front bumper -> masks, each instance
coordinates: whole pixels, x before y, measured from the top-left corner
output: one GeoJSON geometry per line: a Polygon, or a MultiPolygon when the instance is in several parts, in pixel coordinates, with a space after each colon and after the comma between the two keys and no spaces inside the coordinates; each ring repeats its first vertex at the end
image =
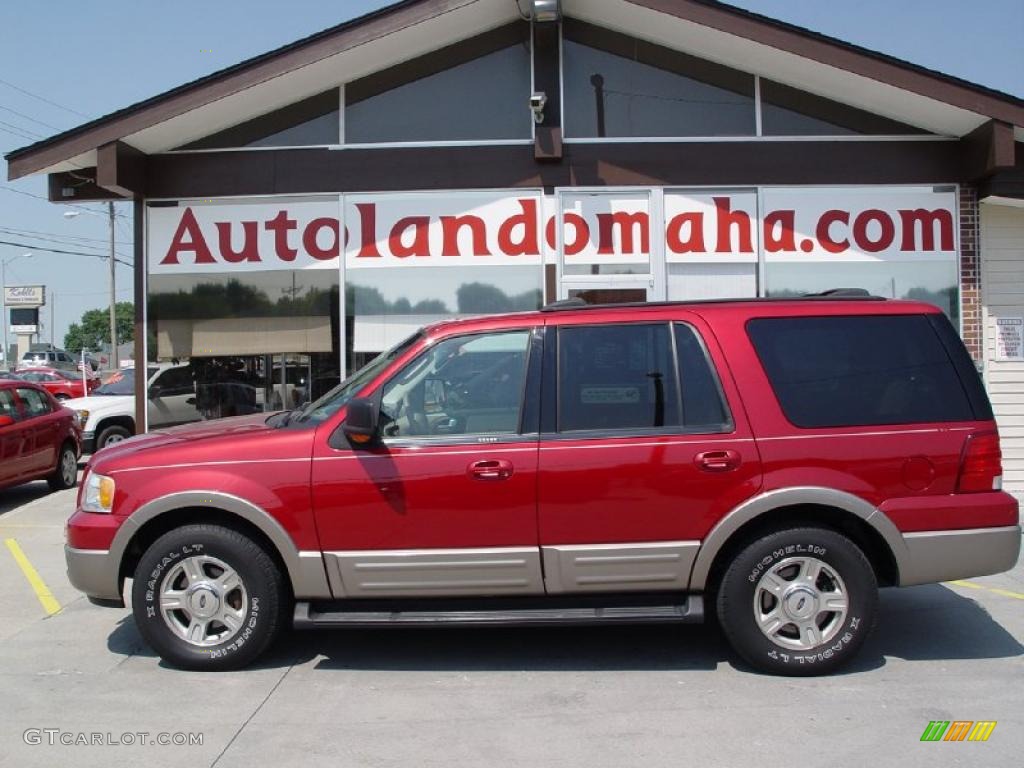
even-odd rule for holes
{"type": "Polygon", "coordinates": [[[1022,529],[1020,525],[960,530],[928,531],[907,533],[902,536],[907,549],[900,565],[900,586],[906,586],[954,580],[1002,573],[1014,567],[1020,554],[1022,529]]]}
{"type": "Polygon", "coordinates": [[[81,438],[82,454],[91,454],[95,452],[95,442],[96,436],[95,432],[88,431],[90,432],[82,432],[81,438]]]}
{"type": "Polygon", "coordinates": [[[65,544],[65,556],[69,581],[75,588],[84,593],[92,600],[97,600],[123,606],[122,583],[119,572],[119,561],[107,550],[97,550],[77,549],[65,544]]]}

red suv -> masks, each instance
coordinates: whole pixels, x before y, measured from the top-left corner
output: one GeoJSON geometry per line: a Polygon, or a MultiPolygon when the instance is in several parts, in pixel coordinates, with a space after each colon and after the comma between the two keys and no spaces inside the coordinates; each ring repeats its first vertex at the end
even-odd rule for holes
{"type": "Polygon", "coordinates": [[[950,321],[930,304],[839,296],[797,299],[589,307],[560,303],[542,311],[441,323],[421,331],[382,355],[318,401],[292,412],[244,417],[155,432],[101,451],[91,460],[67,534],[69,578],[95,601],[122,604],[123,582],[132,577],[132,607],[142,635],[161,656],[179,667],[214,670],[241,666],[257,658],[284,627],[347,627],[700,621],[707,604],[737,652],[758,670],[810,675],[835,669],[858,650],[875,620],[878,586],[902,586],[996,573],[1013,567],[1021,545],[1017,502],[1001,490],[1001,456],[993,415],[980,378],[950,321]]]}

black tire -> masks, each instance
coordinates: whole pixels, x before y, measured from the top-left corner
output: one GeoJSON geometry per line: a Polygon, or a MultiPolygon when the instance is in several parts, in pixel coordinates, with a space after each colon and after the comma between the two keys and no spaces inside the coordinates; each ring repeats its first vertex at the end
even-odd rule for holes
{"type": "Polygon", "coordinates": [[[55,395],[55,399],[60,403],[63,403],[71,399],[70,396],[62,393],[60,393],[55,395]]]}
{"type": "Polygon", "coordinates": [[[99,434],[96,444],[96,451],[100,450],[112,442],[119,442],[132,436],[132,432],[120,425],[115,425],[104,428],[99,434]]]}
{"type": "MultiPolygon", "coordinates": [[[[260,545],[233,529],[214,525],[195,524],[173,530],[162,536],[146,550],[136,569],[132,591],[132,607],[136,623],[144,639],[169,664],[183,669],[205,671],[220,671],[241,668],[251,663],[264,652],[285,625],[290,603],[283,576],[274,560],[260,545]],[[242,585],[239,590],[225,593],[223,602],[238,610],[238,627],[232,631],[228,626],[213,619],[201,645],[179,635],[172,627],[195,622],[193,615],[183,611],[169,611],[167,619],[161,610],[160,591],[188,583],[185,564],[198,562],[203,558],[219,561],[235,571],[242,585]],[[216,638],[222,630],[225,635],[221,641],[216,638]],[[168,585],[168,577],[176,580],[168,585]]],[[[218,567],[206,561],[201,577],[211,583],[216,578],[218,567]]],[[[215,613],[222,602],[215,598],[210,609],[215,613]]],[[[193,592],[194,599],[202,599],[205,595],[193,592]]]]}
{"type": "Polygon", "coordinates": [[[877,604],[877,584],[872,567],[861,550],[848,538],[834,531],[809,526],[778,531],[750,543],[730,563],[717,587],[717,612],[720,625],[734,650],[756,669],[773,674],[804,676],[826,674],[845,664],[856,654],[873,627],[877,604]],[[806,610],[813,613],[813,618],[803,618],[804,625],[812,621],[818,627],[822,643],[801,638],[802,632],[790,617],[806,610]],[[846,612],[824,610],[823,603],[826,595],[846,595],[846,612]],[[815,561],[824,565],[812,590],[801,586],[801,580],[815,561]],[[769,629],[778,620],[771,637],[758,625],[757,612],[764,616],[769,629]],[[776,607],[781,618],[771,618],[776,607]],[[765,574],[776,575],[774,583],[765,574]],[[786,603],[774,595],[786,596],[786,603]]]}
{"type": "Polygon", "coordinates": [[[77,483],[78,471],[78,456],[75,446],[71,441],[67,441],[62,446],[58,455],[56,468],[52,474],[46,478],[51,491],[60,491],[75,487],[77,483]]]}

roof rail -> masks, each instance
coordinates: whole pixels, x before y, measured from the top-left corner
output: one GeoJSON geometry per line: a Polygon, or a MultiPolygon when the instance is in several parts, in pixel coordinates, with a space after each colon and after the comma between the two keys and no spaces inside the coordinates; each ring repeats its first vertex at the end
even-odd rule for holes
{"type": "Polygon", "coordinates": [[[800,298],[863,298],[884,299],[884,297],[875,296],[865,289],[861,288],[835,288],[816,293],[803,294],[800,298]]]}
{"type": "Polygon", "coordinates": [[[547,304],[540,310],[543,312],[555,311],[567,309],[578,308],[589,306],[586,301],[578,297],[574,297],[555,301],[547,304]]]}

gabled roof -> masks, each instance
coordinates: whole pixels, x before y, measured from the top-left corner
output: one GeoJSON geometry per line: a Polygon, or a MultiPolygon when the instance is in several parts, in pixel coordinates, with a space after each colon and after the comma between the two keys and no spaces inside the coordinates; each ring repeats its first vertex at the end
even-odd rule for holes
{"type": "MultiPolygon", "coordinates": [[[[324,90],[515,20],[518,13],[512,0],[404,0],[212,74],[8,154],[8,178],[95,165],[96,148],[120,140],[146,153],[162,152],[324,90]]],[[[796,26],[711,0],[563,0],[564,14],[750,72],[942,135],[963,136],[991,119],[1015,126],[1018,140],[1024,140],[1024,100],[796,26]]]]}

